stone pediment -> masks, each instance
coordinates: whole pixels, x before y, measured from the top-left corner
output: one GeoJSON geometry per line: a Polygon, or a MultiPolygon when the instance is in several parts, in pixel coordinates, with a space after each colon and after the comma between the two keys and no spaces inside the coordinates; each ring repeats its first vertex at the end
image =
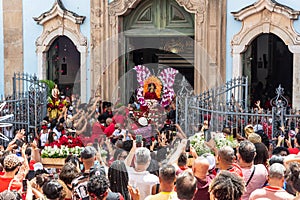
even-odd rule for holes
{"type": "Polygon", "coordinates": [[[297,11],[287,6],[278,3],[274,0],[260,0],[255,3],[244,8],[236,12],[232,12],[235,19],[242,22],[242,27],[240,31],[234,36],[231,44],[234,46],[233,51],[243,52],[248,44],[256,37],[261,34],[266,33],[272,33],[280,37],[284,41],[286,45],[295,45],[300,44],[300,38],[299,34],[295,30],[293,24],[294,20],[297,20],[300,14],[300,11],[297,11]]]}
{"type": "Polygon", "coordinates": [[[74,23],[77,24],[81,24],[84,22],[85,18],[85,16],[81,16],[73,12],[66,9],[61,1],[62,0],[55,0],[55,2],[51,9],[48,11],[43,13],[38,17],[34,17],[34,19],[38,24],[42,25],[46,22],[58,16],[62,18],[64,18],[68,19],[74,23]]]}
{"type": "Polygon", "coordinates": [[[274,0],[259,0],[259,1],[242,9],[239,11],[235,12],[231,12],[235,18],[237,20],[242,21],[246,18],[256,13],[258,13],[264,10],[265,9],[271,12],[275,12],[284,15],[290,19],[297,20],[300,13],[299,11],[296,11],[289,7],[278,3],[274,0]]]}

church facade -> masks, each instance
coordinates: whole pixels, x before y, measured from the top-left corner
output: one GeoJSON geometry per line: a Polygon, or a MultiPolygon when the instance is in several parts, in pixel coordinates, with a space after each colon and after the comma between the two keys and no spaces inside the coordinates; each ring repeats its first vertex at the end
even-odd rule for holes
{"type": "Polygon", "coordinates": [[[293,105],[300,107],[300,88],[299,84],[300,64],[300,25],[299,19],[300,2],[288,0],[249,0],[240,2],[235,0],[103,0],[53,0],[49,1],[29,0],[2,0],[0,4],[0,42],[0,85],[0,94],[9,95],[12,88],[12,77],[15,72],[24,72],[37,75],[41,79],[50,79],[57,83],[61,91],[67,94],[75,93],[80,95],[83,102],[87,102],[90,96],[101,96],[105,101],[114,98],[112,94],[124,89],[128,85],[133,85],[134,76],[131,72],[135,65],[148,65],[152,67],[169,66],[176,69],[186,78],[197,94],[207,89],[222,85],[225,81],[238,76],[249,76],[250,90],[257,94],[257,88],[265,88],[263,93],[252,98],[266,98],[273,95],[268,89],[274,89],[278,84],[282,84],[293,105]]]}

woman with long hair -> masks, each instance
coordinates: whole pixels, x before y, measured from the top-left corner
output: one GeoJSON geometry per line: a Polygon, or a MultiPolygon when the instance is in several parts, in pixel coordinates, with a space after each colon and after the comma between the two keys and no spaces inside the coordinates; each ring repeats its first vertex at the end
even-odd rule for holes
{"type": "Polygon", "coordinates": [[[108,170],[108,177],[110,184],[110,188],[112,192],[121,193],[123,196],[125,200],[130,200],[130,197],[128,189],[128,180],[129,182],[128,173],[124,162],[119,160],[115,160],[111,165],[108,170]]]}

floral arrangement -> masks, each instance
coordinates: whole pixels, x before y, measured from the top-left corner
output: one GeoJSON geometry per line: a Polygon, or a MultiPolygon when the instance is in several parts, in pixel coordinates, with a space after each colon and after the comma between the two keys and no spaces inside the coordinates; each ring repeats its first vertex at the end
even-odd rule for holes
{"type": "Polygon", "coordinates": [[[68,148],[79,147],[84,147],[84,145],[81,139],[79,138],[81,137],[77,137],[67,136],[63,135],[59,140],[55,141],[52,143],[48,145],[45,146],[50,146],[52,147],[57,146],[59,148],[63,146],[67,146],[68,148]]]}
{"type": "Polygon", "coordinates": [[[192,136],[189,138],[190,142],[190,144],[195,150],[198,156],[199,156],[205,153],[212,153],[212,151],[205,143],[205,141],[203,133],[196,133],[196,134],[192,136]]]}
{"type": "Polygon", "coordinates": [[[226,136],[226,137],[222,134],[224,133],[216,133],[214,137],[214,140],[217,148],[219,149],[225,146],[232,146],[230,147],[234,148],[238,147],[238,141],[234,139],[232,135],[230,136],[226,136]]]}
{"type": "Polygon", "coordinates": [[[68,148],[68,147],[63,145],[59,147],[55,145],[56,146],[50,147],[52,146],[47,146],[42,150],[41,155],[42,158],[65,158],[69,155],[75,155],[79,157],[81,152],[83,151],[84,147],[81,147],[77,146],[72,148],[68,148]]]}
{"type": "MultiPolygon", "coordinates": [[[[213,152],[209,147],[205,141],[204,136],[204,134],[200,132],[201,133],[197,133],[189,138],[191,146],[195,149],[196,152],[199,156],[205,153],[213,153],[213,152]]],[[[226,137],[222,134],[224,133],[215,133],[213,134],[212,135],[212,140],[214,141],[215,145],[216,148],[219,149],[225,146],[230,146],[233,148],[239,147],[238,146],[238,141],[233,138],[233,136],[228,136],[226,137]]]]}
{"type": "Polygon", "coordinates": [[[54,109],[59,109],[61,111],[68,103],[66,99],[62,100],[63,101],[59,100],[60,99],[54,101],[51,97],[48,97],[48,102],[47,104],[48,112],[50,112],[54,109]]]}

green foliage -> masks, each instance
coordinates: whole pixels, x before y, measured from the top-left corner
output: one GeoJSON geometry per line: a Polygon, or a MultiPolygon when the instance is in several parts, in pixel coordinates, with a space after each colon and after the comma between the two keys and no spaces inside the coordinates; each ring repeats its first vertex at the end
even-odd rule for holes
{"type": "Polygon", "coordinates": [[[55,82],[51,80],[40,80],[40,82],[46,84],[48,88],[48,96],[51,97],[52,96],[51,92],[52,90],[55,86],[55,82]]]}

